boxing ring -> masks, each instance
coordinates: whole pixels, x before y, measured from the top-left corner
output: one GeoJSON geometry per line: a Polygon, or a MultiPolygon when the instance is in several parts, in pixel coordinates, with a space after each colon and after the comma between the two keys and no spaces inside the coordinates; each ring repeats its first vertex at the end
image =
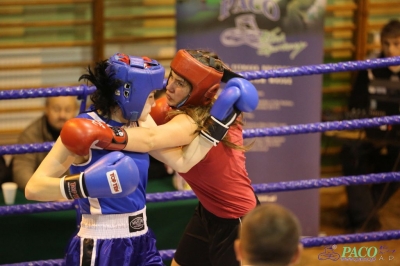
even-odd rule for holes
{"type": "MultiPolygon", "coordinates": [[[[298,134],[304,134],[357,129],[392,124],[400,124],[400,115],[371,118],[315,123],[269,128],[261,128],[247,129],[243,131],[244,138],[253,138],[278,136],[298,134]]],[[[256,193],[267,193],[341,186],[394,182],[400,182],[400,172],[383,173],[354,176],[344,176],[327,178],[259,184],[252,185],[256,193]]],[[[288,77],[360,70],[371,68],[377,68],[395,65],[400,65],[400,56],[388,58],[315,65],[250,72],[239,72],[243,76],[249,80],[264,79],[280,77],[288,77]]],[[[86,108],[86,99],[96,88],[92,86],[81,85],[81,86],[32,89],[0,91],[0,100],[61,96],[77,96],[81,101],[81,112],[86,108]]],[[[305,247],[316,247],[326,245],[331,245],[400,239],[400,230],[390,230],[377,232],[319,237],[309,237],[300,239],[305,247]]],[[[65,202],[50,202],[3,206],[0,207],[0,216],[71,210],[77,210],[77,218],[80,214],[74,200],[65,202]]],[[[53,142],[11,145],[0,146],[0,155],[11,154],[18,154],[38,152],[47,152],[52,148],[53,142]]],[[[197,198],[192,191],[174,191],[162,193],[147,193],[147,203],[183,200],[197,198]]],[[[53,265],[63,265],[64,261],[61,257],[60,259],[46,260],[16,263],[6,265],[30,265],[34,266],[53,265]]],[[[160,250],[161,255],[164,260],[172,260],[175,250],[160,250]]]]}

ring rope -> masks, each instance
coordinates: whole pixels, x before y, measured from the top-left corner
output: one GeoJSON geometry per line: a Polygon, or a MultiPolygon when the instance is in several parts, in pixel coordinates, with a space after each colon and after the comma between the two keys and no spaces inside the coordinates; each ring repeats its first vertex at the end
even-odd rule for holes
{"type": "Polygon", "coordinates": [[[275,69],[258,71],[242,72],[238,73],[244,77],[249,80],[274,78],[279,77],[286,77],[299,76],[319,74],[323,74],[337,72],[341,72],[361,70],[372,68],[379,68],[391,66],[400,64],[400,55],[395,57],[367,59],[369,60],[350,61],[336,63],[332,63],[313,65],[307,65],[296,67],[279,68],[275,69]]]}
{"type": "Polygon", "coordinates": [[[0,91],[0,100],[16,99],[25,98],[40,98],[44,97],[63,96],[84,96],[88,95],[92,93],[97,89],[93,86],[79,85],[80,86],[59,87],[37,88],[26,89],[14,90],[6,90],[0,91]]]}
{"type": "Polygon", "coordinates": [[[368,127],[377,127],[382,125],[393,124],[400,124],[400,115],[394,115],[392,116],[386,116],[371,118],[367,118],[350,120],[346,120],[325,122],[321,122],[305,124],[301,124],[289,126],[274,127],[268,128],[259,128],[249,129],[243,130],[243,138],[249,138],[271,136],[276,136],[289,135],[310,133],[314,133],[330,131],[339,130],[337,131],[357,129],[368,127]]]}
{"type": "Polygon", "coordinates": [[[400,239],[400,230],[389,230],[387,231],[375,232],[344,235],[340,235],[323,237],[315,237],[305,238],[301,239],[301,241],[305,247],[315,247],[324,245],[337,244],[351,243],[370,242],[387,240],[391,240],[400,239]]]}
{"type": "MultiPolygon", "coordinates": [[[[272,183],[258,184],[252,185],[256,193],[266,193],[288,191],[340,186],[345,185],[370,184],[375,183],[396,182],[400,182],[400,172],[387,172],[389,173],[370,174],[366,175],[335,177],[331,178],[315,179],[295,181],[289,181],[272,183]]],[[[0,216],[4,215],[8,215],[28,213],[36,213],[43,212],[60,211],[74,209],[78,208],[76,204],[72,201],[67,201],[63,202],[54,202],[36,203],[16,205],[0,206],[0,216]]],[[[190,189],[185,191],[177,191],[158,193],[148,193],[146,196],[146,203],[157,202],[163,202],[190,199],[195,199],[196,195],[190,189]]]]}
{"type": "Polygon", "coordinates": [[[24,262],[8,264],[4,264],[0,265],[1,266],[40,266],[65,266],[65,262],[64,259],[53,259],[49,260],[42,260],[38,261],[24,262]]]}
{"type": "Polygon", "coordinates": [[[0,155],[11,154],[22,154],[29,153],[46,152],[50,151],[52,147],[54,144],[54,142],[45,142],[41,143],[23,144],[18,144],[6,145],[0,146],[0,155]]]}
{"type": "Polygon", "coordinates": [[[0,216],[12,215],[25,214],[42,213],[46,212],[61,211],[71,210],[76,208],[74,201],[65,201],[63,202],[52,202],[34,203],[22,204],[12,205],[0,206],[0,216]]]}
{"type": "MultiPolygon", "coordinates": [[[[381,58],[363,60],[365,61],[353,61],[312,65],[296,67],[281,68],[259,71],[239,72],[243,77],[249,80],[264,79],[280,77],[302,76],[307,75],[322,74],[336,72],[340,72],[361,70],[371,68],[378,68],[396,65],[400,65],[400,56],[395,57],[381,58]]],[[[93,86],[79,85],[79,86],[44,88],[13,90],[0,91],[0,100],[5,99],[32,98],[42,97],[61,96],[87,95],[94,92],[97,89],[93,86]]],[[[164,80],[164,87],[166,83],[166,80],[164,80]]]]}
{"type": "MultiPolygon", "coordinates": [[[[371,118],[325,122],[321,122],[278,127],[264,128],[243,129],[243,138],[251,138],[271,136],[277,136],[301,134],[311,133],[315,133],[338,130],[337,131],[358,129],[368,127],[376,127],[389,124],[400,124],[400,115],[396,115],[392,116],[387,116],[371,118]]],[[[0,155],[9,154],[18,154],[50,151],[55,142],[43,142],[45,143],[23,144],[17,144],[0,146],[0,155]]]]}

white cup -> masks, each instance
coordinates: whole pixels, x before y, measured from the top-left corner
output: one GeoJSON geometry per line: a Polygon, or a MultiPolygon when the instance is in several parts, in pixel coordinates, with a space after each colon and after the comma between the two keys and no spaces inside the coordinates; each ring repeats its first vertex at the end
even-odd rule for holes
{"type": "Polygon", "coordinates": [[[2,190],[5,202],[8,205],[14,204],[16,195],[17,188],[17,184],[13,182],[6,182],[1,185],[2,186],[2,190]]]}

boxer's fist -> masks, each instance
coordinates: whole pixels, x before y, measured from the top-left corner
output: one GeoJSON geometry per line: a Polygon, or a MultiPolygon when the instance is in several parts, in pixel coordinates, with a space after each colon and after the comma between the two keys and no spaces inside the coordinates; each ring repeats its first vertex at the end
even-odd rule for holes
{"type": "Polygon", "coordinates": [[[76,154],[82,156],[89,154],[90,148],[113,150],[120,150],[124,149],[128,141],[128,137],[124,129],[119,127],[109,127],[105,122],[82,118],[74,118],[67,121],[64,125],[60,133],[61,140],[67,149],[76,154]]]}
{"type": "Polygon", "coordinates": [[[167,98],[164,96],[155,101],[155,105],[156,106],[152,107],[150,114],[153,119],[156,123],[157,125],[161,125],[167,122],[168,121],[167,114],[171,109],[167,102],[167,98]]]}
{"type": "Polygon", "coordinates": [[[99,198],[112,198],[125,197],[134,192],[138,186],[140,178],[138,169],[133,159],[126,156],[121,152],[111,152],[104,156],[89,167],[83,172],[79,174],[63,177],[60,181],[60,189],[63,196],[67,199],[88,198],[86,197],[99,198]]]}
{"type": "Polygon", "coordinates": [[[228,81],[224,89],[220,94],[210,110],[211,120],[207,129],[207,131],[203,130],[199,133],[216,146],[225,136],[230,126],[241,112],[250,112],[255,110],[258,104],[258,94],[256,89],[252,83],[245,79],[241,78],[234,78],[228,81]]]}
{"type": "MultiPolygon", "coordinates": [[[[238,99],[234,104],[235,108],[242,112],[250,112],[254,111],[257,107],[259,101],[257,89],[255,87],[251,82],[245,79],[241,78],[234,78],[230,80],[229,80],[226,86],[230,88],[233,87],[237,87],[240,91],[240,95],[238,99]]],[[[217,115],[214,110],[215,116],[217,116],[217,115]]]]}

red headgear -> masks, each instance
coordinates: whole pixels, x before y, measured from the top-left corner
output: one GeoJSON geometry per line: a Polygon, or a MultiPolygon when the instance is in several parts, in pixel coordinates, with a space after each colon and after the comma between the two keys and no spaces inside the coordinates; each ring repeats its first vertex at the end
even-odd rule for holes
{"type": "Polygon", "coordinates": [[[182,49],[178,51],[171,63],[170,67],[176,74],[180,76],[186,80],[191,84],[192,88],[190,95],[186,101],[181,106],[186,106],[191,105],[198,106],[205,105],[209,104],[214,97],[217,92],[219,88],[223,72],[219,71],[212,67],[204,65],[185,50],[182,49]]]}

